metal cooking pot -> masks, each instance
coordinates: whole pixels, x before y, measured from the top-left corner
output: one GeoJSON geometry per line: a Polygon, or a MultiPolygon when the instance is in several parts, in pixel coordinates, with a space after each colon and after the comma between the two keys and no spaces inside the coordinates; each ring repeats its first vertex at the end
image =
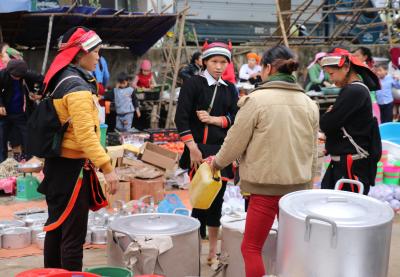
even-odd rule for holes
{"type": "Polygon", "coordinates": [[[92,237],[92,231],[88,229],[87,232],[85,239],[85,244],[91,244],[92,240],[91,235],[92,237]]]}
{"type": "Polygon", "coordinates": [[[38,234],[43,232],[44,225],[34,225],[30,227],[31,231],[31,241],[33,245],[36,241],[37,236],[38,234]]]}
{"type": "Polygon", "coordinates": [[[15,249],[24,248],[30,245],[31,243],[31,231],[29,228],[25,227],[12,227],[3,230],[2,241],[2,247],[6,249],[15,249]]]}
{"type": "Polygon", "coordinates": [[[42,232],[38,234],[37,235],[35,239],[36,244],[38,247],[38,248],[43,250],[44,248],[44,244],[46,233],[47,232],[42,232]]]}
{"type": "Polygon", "coordinates": [[[29,227],[35,225],[44,225],[46,222],[48,218],[48,214],[46,213],[36,213],[34,214],[30,214],[25,216],[22,220],[23,221],[24,221],[26,226],[29,227]]]}
{"type": "Polygon", "coordinates": [[[25,222],[24,222],[20,220],[3,220],[1,221],[0,222],[0,230],[9,228],[14,227],[25,227],[25,222]]]}
{"type": "Polygon", "coordinates": [[[107,242],[107,228],[102,226],[92,226],[90,230],[92,232],[91,235],[91,243],[94,244],[106,244],[107,242]]]}
{"type": "Polygon", "coordinates": [[[154,237],[166,236],[171,238],[173,246],[164,253],[158,256],[156,265],[153,272],[140,272],[134,269],[133,272],[138,275],[143,274],[158,274],[168,276],[180,277],[189,276],[200,276],[200,240],[199,231],[200,223],[196,219],[186,216],[174,214],[157,214],[138,214],[117,218],[110,225],[108,234],[109,238],[107,245],[107,256],[109,265],[118,266],[125,266],[123,259],[123,253],[131,242],[137,238],[145,238],[150,241],[154,237]]]}
{"type": "MultiPolygon", "coordinates": [[[[222,230],[221,249],[221,261],[226,262],[227,264],[223,271],[223,276],[228,277],[240,277],[245,276],[245,272],[244,263],[241,251],[241,246],[245,228],[245,213],[241,217],[237,218],[227,215],[223,216],[221,219],[222,230]]],[[[275,220],[267,239],[264,244],[262,251],[262,255],[267,274],[274,274],[276,271],[276,256],[277,244],[278,222],[275,220]]]]}
{"type": "Polygon", "coordinates": [[[372,198],[362,195],[349,192],[330,190],[308,190],[291,193],[282,197],[279,203],[280,209],[277,260],[277,275],[281,277],[317,277],[321,276],[328,277],[386,277],[388,272],[389,255],[393,217],[394,213],[390,206],[372,198]]]}

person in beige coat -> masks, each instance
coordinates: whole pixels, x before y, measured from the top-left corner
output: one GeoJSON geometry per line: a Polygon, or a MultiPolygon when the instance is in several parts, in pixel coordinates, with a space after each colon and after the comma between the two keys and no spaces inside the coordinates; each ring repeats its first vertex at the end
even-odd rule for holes
{"type": "Polygon", "coordinates": [[[261,252],[278,210],[278,203],[280,198],[287,193],[311,188],[313,179],[317,172],[317,138],[319,126],[319,113],[317,105],[305,94],[303,89],[297,84],[296,79],[292,74],[298,67],[298,63],[290,49],[284,46],[277,46],[266,51],[263,56],[261,76],[264,82],[249,95],[240,99],[238,105],[240,109],[238,113],[234,124],[229,131],[220,150],[210,164],[213,171],[225,167],[236,159],[240,157],[240,185],[243,190],[251,194],[242,246],[242,253],[247,277],[262,277],[265,273],[261,252]]]}

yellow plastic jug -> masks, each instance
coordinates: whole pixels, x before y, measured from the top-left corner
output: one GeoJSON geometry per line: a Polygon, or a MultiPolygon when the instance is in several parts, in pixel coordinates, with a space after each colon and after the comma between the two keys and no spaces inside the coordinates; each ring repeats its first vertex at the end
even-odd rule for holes
{"type": "Polygon", "coordinates": [[[193,208],[202,209],[208,209],[211,205],[220,190],[222,186],[221,177],[220,171],[216,172],[213,177],[210,166],[206,163],[202,163],[196,172],[190,184],[189,188],[190,200],[193,208]]]}

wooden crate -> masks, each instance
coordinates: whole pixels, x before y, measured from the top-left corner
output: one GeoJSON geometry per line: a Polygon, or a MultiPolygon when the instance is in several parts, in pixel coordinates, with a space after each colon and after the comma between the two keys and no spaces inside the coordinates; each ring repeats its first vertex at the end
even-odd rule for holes
{"type": "Polygon", "coordinates": [[[160,178],[148,179],[140,179],[136,178],[131,181],[131,191],[130,189],[131,196],[131,200],[136,200],[146,195],[150,195],[154,197],[155,203],[157,203],[164,199],[165,192],[164,194],[165,178],[163,177],[158,177],[160,178]]]}

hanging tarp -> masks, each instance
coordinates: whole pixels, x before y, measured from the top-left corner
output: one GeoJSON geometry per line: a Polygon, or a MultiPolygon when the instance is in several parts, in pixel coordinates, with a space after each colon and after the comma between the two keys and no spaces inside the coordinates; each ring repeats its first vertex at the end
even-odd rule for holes
{"type": "Polygon", "coordinates": [[[106,44],[130,47],[131,52],[135,55],[142,55],[150,48],[169,30],[174,26],[177,14],[151,14],[118,12],[112,9],[104,8],[98,9],[84,6],[74,8],[64,7],[36,12],[24,12],[0,13],[0,24],[2,28],[3,40],[13,45],[18,45],[30,47],[45,47],[48,31],[48,24],[50,15],[54,14],[54,19],[51,43],[51,46],[55,46],[59,37],[70,28],[76,26],[85,26],[96,31],[106,44]]]}

